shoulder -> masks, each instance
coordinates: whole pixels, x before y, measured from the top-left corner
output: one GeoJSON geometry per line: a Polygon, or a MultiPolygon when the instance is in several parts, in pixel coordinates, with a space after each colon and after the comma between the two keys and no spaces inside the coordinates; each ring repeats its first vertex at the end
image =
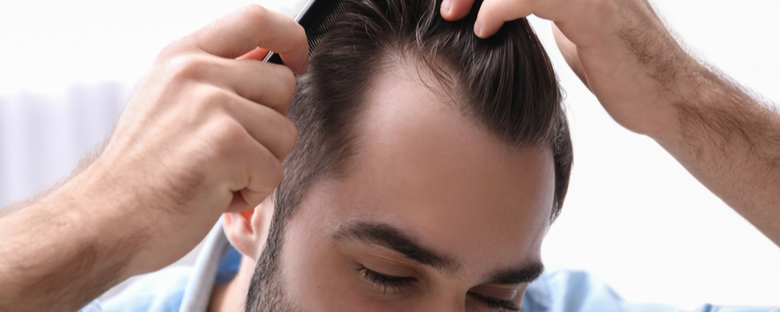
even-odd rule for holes
{"type": "Polygon", "coordinates": [[[116,296],[104,302],[100,303],[101,310],[105,312],[113,311],[122,312],[134,312],[138,311],[161,312],[179,311],[184,291],[193,272],[193,267],[171,267],[156,272],[141,276],[116,296]]]}
{"type": "MultiPolygon", "coordinates": [[[[523,302],[523,311],[536,312],[663,312],[681,312],[679,308],[667,304],[631,303],[625,302],[621,296],[605,283],[601,281],[588,272],[572,270],[561,270],[550,272],[546,272],[536,281],[529,286],[523,302]]],[[[705,304],[695,312],[780,312],[780,308],[721,307],[705,304]]]]}
{"type": "Polygon", "coordinates": [[[671,306],[659,304],[638,305],[626,303],[612,288],[589,273],[584,271],[568,270],[560,270],[551,272],[546,272],[536,281],[529,286],[523,304],[527,299],[530,311],[549,312],[584,312],[588,311],[611,312],[643,312],[647,311],[662,312],[677,312],[681,310],[671,306]]]}

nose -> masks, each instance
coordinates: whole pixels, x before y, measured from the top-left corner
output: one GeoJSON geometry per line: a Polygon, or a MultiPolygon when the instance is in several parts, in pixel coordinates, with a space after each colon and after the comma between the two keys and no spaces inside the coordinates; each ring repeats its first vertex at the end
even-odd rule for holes
{"type": "Polygon", "coordinates": [[[463,312],[467,311],[466,306],[466,299],[464,295],[447,295],[443,294],[435,297],[428,298],[424,303],[420,305],[420,309],[417,311],[424,312],[435,312],[463,312]]]}

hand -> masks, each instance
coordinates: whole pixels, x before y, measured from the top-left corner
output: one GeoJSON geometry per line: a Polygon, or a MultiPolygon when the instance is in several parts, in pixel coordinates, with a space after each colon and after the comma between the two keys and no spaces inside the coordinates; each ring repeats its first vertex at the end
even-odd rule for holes
{"type": "MultiPolygon", "coordinates": [[[[249,6],[218,21],[189,36],[171,44],[159,56],[150,72],[137,88],[118,124],[114,134],[100,158],[83,174],[101,197],[122,203],[122,208],[111,211],[96,211],[122,220],[147,241],[140,243],[141,250],[131,263],[131,275],[161,268],[182,256],[201,240],[224,211],[238,212],[254,208],[274,190],[283,177],[282,161],[295,144],[297,133],[293,123],[285,117],[296,84],[293,71],[301,75],[307,68],[308,46],[303,28],[288,17],[256,6],[249,6]],[[259,61],[268,49],[279,52],[288,67],[259,61]]],[[[114,224],[110,230],[123,231],[114,224]]]]}
{"type": "Polygon", "coordinates": [[[229,15],[195,33],[168,46],[160,55],[150,71],[137,88],[102,154],[90,165],[57,190],[0,219],[0,310],[25,311],[77,310],[115,284],[131,276],[162,268],[184,255],[204,237],[224,211],[237,212],[253,208],[269,195],[281,181],[283,174],[281,163],[296,141],[297,131],[285,115],[297,83],[292,72],[303,73],[307,68],[308,47],[304,29],[290,18],[253,5],[229,15]],[[269,49],[279,52],[287,67],[259,61],[269,49]]]}
{"type": "MultiPolygon", "coordinates": [[[[672,103],[694,91],[683,86],[690,85],[679,81],[702,73],[701,66],[685,53],[669,33],[646,0],[490,0],[482,3],[475,25],[475,33],[483,38],[493,35],[505,22],[533,14],[553,21],[553,29],[556,41],[565,59],[575,72],[594,93],[607,111],[618,123],[630,130],[657,138],[676,126],[675,111],[672,103]]],[[[441,11],[443,18],[450,20],[457,20],[467,15],[475,0],[444,0],[441,11]]]]}
{"type": "MultiPolygon", "coordinates": [[[[647,0],[488,0],[481,5],[474,28],[477,35],[484,38],[497,32],[503,23],[532,14],[552,21],[555,39],[566,61],[597,97],[609,114],[620,124],[630,130],[650,136],[672,155],[696,178],[780,247],[780,192],[780,165],[780,115],[773,105],[757,99],[727,77],[698,63],[684,51],[666,29],[647,0]]],[[[460,19],[468,14],[475,0],[444,0],[441,11],[443,17],[450,20],[460,19]]]]}

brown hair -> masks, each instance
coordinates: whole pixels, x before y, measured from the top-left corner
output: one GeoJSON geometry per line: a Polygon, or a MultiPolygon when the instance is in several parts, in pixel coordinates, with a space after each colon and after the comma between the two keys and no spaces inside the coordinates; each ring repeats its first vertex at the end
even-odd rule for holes
{"type": "MultiPolygon", "coordinates": [[[[372,79],[387,63],[389,53],[396,53],[405,59],[415,61],[431,70],[437,80],[454,95],[461,111],[502,141],[513,147],[532,146],[551,146],[554,154],[555,190],[551,221],[559,214],[567,190],[572,160],[572,148],[566,119],[562,106],[562,97],[555,73],[542,46],[525,18],[506,23],[497,34],[487,39],[480,39],[473,34],[473,24],[482,1],[477,0],[468,17],[456,22],[444,21],[439,14],[440,0],[347,0],[345,12],[331,24],[331,29],[313,52],[308,73],[299,77],[297,90],[289,109],[288,116],[299,130],[299,142],[285,160],[285,177],[275,194],[275,211],[266,247],[259,262],[249,295],[247,310],[251,309],[258,291],[272,291],[274,285],[259,285],[278,270],[278,258],[285,225],[310,186],[320,179],[345,174],[347,161],[355,154],[356,118],[364,107],[364,98],[372,79]]],[[[268,306],[262,309],[274,310],[268,306]]]]}

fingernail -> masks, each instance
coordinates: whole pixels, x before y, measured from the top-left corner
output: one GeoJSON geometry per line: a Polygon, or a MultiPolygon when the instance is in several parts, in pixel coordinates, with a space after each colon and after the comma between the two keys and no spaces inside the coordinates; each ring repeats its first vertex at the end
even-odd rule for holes
{"type": "Polygon", "coordinates": [[[480,22],[476,22],[474,25],[474,33],[478,36],[482,35],[481,34],[481,27],[480,22]]]}
{"type": "Polygon", "coordinates": [[[451,7],[451,5],[450,0],[443,0],[441,7],[441,13],[444,14],[449,14],[451,7]]]}

